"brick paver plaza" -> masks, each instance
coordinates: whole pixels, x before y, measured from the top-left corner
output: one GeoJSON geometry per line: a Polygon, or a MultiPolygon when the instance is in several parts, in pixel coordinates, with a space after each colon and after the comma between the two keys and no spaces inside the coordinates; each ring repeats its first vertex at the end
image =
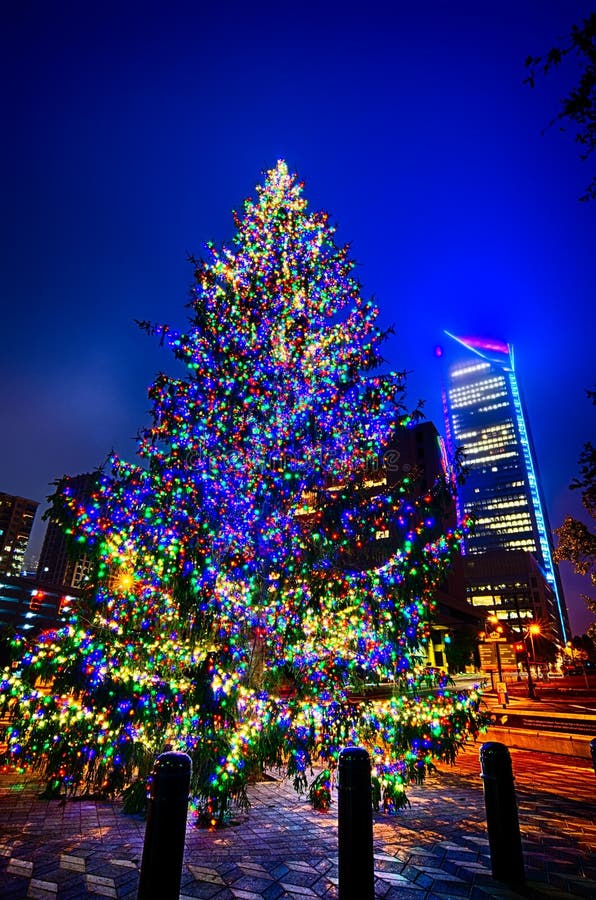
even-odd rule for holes
{"type": "MultiPolygon", "coordinates": [[[[410,789],[412,806],[392,817],[376,815],[374,821],[376,897],[427,900],[434,898],[539,897],[596,897],[596,776],[588,760],[512,750],[527,880],[526,888],[519,893],[491,879],[477,745],[461,754],[455,767],[443,767],[424,787],[410,789]]],[[[0,779],[0,898],[136,897],[145,823],[138,817],[124,815],[118,802],[39,800],[38,785],[11,774],[0,779]]],[[[248,816],[239,816],[237,824],[216,832],[197,830],[189,820],[180,897],[257,899],[337,897],[337,802],[329,813],[317,813],[284,782],[275,780],[254,785],[250,790],[252,806],[248,816]]]]}

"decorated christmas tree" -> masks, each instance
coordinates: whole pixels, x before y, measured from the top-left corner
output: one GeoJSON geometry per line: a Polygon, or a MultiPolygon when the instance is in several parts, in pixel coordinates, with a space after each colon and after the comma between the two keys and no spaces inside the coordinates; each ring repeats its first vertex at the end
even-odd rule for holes
{"type": "Polygon", "coordinates": [[[178,379],[161,373],[150,390],[153,422],[139,435],[139,463],[131,464],[114,455],[99,476],[93,502],[82,507],[64,488],[54,502],[65,528],[95,561],[93,588],[66,626],[41,635],[32,646],[16,640],[17,667],[4,672],[1,691],[14,716],[8,738],[11,760],[38,768],[51,785],[81,790],[118,790],[143,777],[155,756],[166,748],[185,750],[193,759],[192,791],[201,821],[224,821],[232,800],[243,804],[247,779],[267,766],[282,767],[319,807],[326,805],[339,751],[349,743],[367,746],[372,758],[376,802],[387,808],[403,806],[407,783],[421,780],[435,759],[453,760],[464,739],[478,728],[478,695],[449,691],[445,678],[427,667],[423,650],[433,612],[433,596],[461,542],[462,528],[443,529],[441,513],[452,489],[448,473],[418,498],[406,478],[386,491],[371,492],[367,466],[408,422],[403,373],[383,372],[382,347],[388,336],[378,328],[376,306],[363,299],[346,247],[337,247],[327,214],[308,212],[302,186],[280,161],[235,221],[237,232],[230,246],[207,246],[207,259],[196,260],[189,326],[183,333],[166,326],[141,325],[172,350],[184,373],[178,379]],[[370,552],[379,534],[391,536],[391,550],[381,562],[370,552]]]}

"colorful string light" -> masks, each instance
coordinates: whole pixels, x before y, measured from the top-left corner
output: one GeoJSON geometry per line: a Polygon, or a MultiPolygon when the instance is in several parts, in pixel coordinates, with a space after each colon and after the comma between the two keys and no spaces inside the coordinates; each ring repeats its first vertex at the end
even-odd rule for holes
{"type": "Polygon", "coordinates": [[[153,422],[139,436],[140,465],[111,456],[109,471],[100,474],[92,503],[80,505],[66,487],[57,501],[65,527],[95,561],[92,592],[65,627],[43,634],[31,648],[17,639],[18,668],[5,670],[0,689],[14,716],[7,741],[13,760],[39,768],[48,780],[77,789],[115,789],[146,773],[155,755],[167,747],[184,750],[193,758],[192,790],[200,820],[208,825],[224,821],[231,801],[245,802],[246,779],[266,765],[283,766],[299,790],[307,789],[312,764],[322,762],[326,769],[311,785],[310,797],[319,809],[327,804],[339,750],[349,742],[368,746],[373,756],[376,803],[389,810],[404,805],[407,783],[421,780],[436,758],[453,759],[460,744],[480,726],[477,693],[452,693],[438,673],[428,672],[420,642],[428,637],[435,592],[461,542],[463,528],[442,531],[440,512],[448,482],[437,483],[426,495],[413,499],[409,479],[376,497],[366,485],[366,461],[387,445],[396,427],[405,427],[404,375],[394,372],[378,375],[385,336],[376,323],[378,309],[363,299],[346,247],[337,247],[326,213],[308,213],[301,185],[280,161],[235,218],[237,233],[230,247],[208,246],[208,259],[195,261],[195,283],[187,332],[140,323],[167,345],[186,370],[183,378],[159,375],[150,390],[153,422]],[[379,531],[391,535],[392,554],[373,566],[366,556],[379,531]],[[368,685],[389,681],[395,686],[390,699],[371,699],[368,685]]]}

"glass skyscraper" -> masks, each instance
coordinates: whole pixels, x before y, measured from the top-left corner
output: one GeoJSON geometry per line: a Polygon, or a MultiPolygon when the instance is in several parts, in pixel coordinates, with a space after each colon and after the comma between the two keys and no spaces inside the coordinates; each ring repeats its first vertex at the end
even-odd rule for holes
{"type": "MultiPolygon", "coordinates": [[[[469,557],[513,551],[531,553],[538,564],[554,596],[551,626],[555,636],[564,641],[569,639],[567,614],[558,573],[552,558],[552,541],[545,508],[542,498],[535,457],[517,382],[512,345],[498,341],[456,336],[445,332],[454,343],[449,348],[449,357],[454,360],[448,365],[443,397],[448,446],[452,452],[462,447],[467,475],[458,495],[459,515],[474,514],[476,527],[466,540],[465,551],[469,557]]],[[[533,610],[527,609],[522,614],[530,618],[533,610]]],[[[518,609],[517,624],[522,618],[518,609]]],[[[499,587],[493,585],[493,596],[499,587]]]]}

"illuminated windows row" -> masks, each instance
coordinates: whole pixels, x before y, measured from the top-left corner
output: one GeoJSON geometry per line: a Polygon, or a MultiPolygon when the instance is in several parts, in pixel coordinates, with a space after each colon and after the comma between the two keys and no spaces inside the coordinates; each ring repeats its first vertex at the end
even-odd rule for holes
{"type": "MultiPolygon", "coordinates": [[[[505,550],[523,550],[536,553],[537,549],[536,541],[530,538],[525,538],[514,540],[497,540],[497,535],[493,533],[492,536],[491,547],[496,542],[498,549],[505,550]]],[[[467,550],[470,555],[480,555],[485,552],[487,548],[482,546],[477,546],[472,543],[468,543],[467,550]]],[[[490,534],[490,532],[485,531],[483,535],[490,534]]]]}
{"type": "Polygon", "coordinates": [[[457,436],[463,441],[468,441],[474,438],[478,438],[482,440],[494,439],[499,437],[503,438],[511,435],[515,435],[515,431],[512,419],[507,419],[503,422],[499,422],[498,425],[485,425],[484,428],[475,428],[470,431],[461,431],[458,427],[457,436]]]}
{"type": "Polygon", "coordinates": [[[472,365],[466,365],[460,368],[453,369],[450,373],[452,377],[462,377],[460,376],[489,369],[490,367],[490,363],[476,363],[472,365]]]}
{"type": "Polygon", "coordinates": [[[466,509],[474,510],[478,513],[499,510],[514,510],[524,511],[528,508],[529,504],[527,497],[514,495],[505,497],[501,500],[495,497],[491,497],[484,499],[470,498],[465,505],[466,509]]]}
{"type": "Polygon", "coordinates": [[[523,589],[527,592],[528,590],[528,586],[527,582],[515,581],[516,582],[484,583],[477,583],[473,586],[472,591],[474,593],[496,593],[498,595],[509,592],[515,587],[516,591],[523,589]]]}
{"type": "Polygon", "coordinates": [[[487,391],[497,388],[501,389],[507,385],[506,379],[501,375],[489,375],[488,377],[455,387],[451,388],[450,393],[450,399],[456,399],[471,393],[481,394],[487,391]]]}
{"type": "Polygon", "coordinates": [[[504,541],[503,548],[507,550],[516,550],[518,549],[527,550],[531,552],[536,552],[537,548],[537,544],[535,540],[531,539],[525,539],[521,540],[504,541]]]}
{"type": "Polygon", "coordinates": [[[490,412],[494,411],[498,409],[507,408],[509,405],[508,401],[503,401],[505,402],[496,403],[481,407],[478,408],[478,412],[481,413],[490,412]]]}
{"type": "Polygon", "coordinates": [[[502,449],[516,447],[516,453],[517,450],[514,433],[505,433],[494,435],[482,435],[477,439],[473,441],[468,441],[465,445],[465,455],[482,453],[492,449],[502,449]]]}
{"type": "Polygon", "coordinates": [[[522,509],[528,506],[528,501],[527,497],[519,496],[520,497],[506,498],[502,500],[490,499],[483,502],[470,503],[468,507],[471,509],[482,510],[482,512],[488,512],[496,510],[513,510],[522,509]]]}
{"type": "MultiPolygon", "coordinates": [[[[514,608],[511,599],[502,603],[501,598],[497,596],[484,595],[478,597],[472,596],[472,606],[491,607],[506,606],[508,610],[515,612],[515,618],[522,619],[533,619],[535,616],[534,608],[525,608],[520,605],[514,608]]],[[[528,602],[528,598],[523,598],[523,602],[528,602]]],[[[503,617],[501,613],[501,618],[503,617]]]]}
{"type": "MultiPolygon", "coordinates": [[[[469,460],[470,465],[472,465],[476,467],[488,463],[493,463],[498,460],[519,458],[519,454],[515,451],[507,451],[509,452],[495,453],[490,455],[477,458],[478,459],[469,460]]],[[[466,456],[466,462],[468,461],[466,456]]]]}
{"type": "Polygon", "coordinates": [[[516,454],[519,455],[513,435],[510,436],[503,436],[499,438],[499,436],[491,437],[467,443],[465,447],[466,456],[471,455],[476,455],[480,453],[485,453],[491,450],[502,450],[516,448],[516,454]]]}
{"type": "Polygon", "coordinates": [[[450,400],[453,407],[460,405],[463,401],[468,401],[472,398],[485,403],[488,399],[499,399],[500,397],[507,396],[506,384],[503,378],[490,378],[480,382],[455,388],[450,391],[450,400]]]}
{"type": "Polygon", "coordinates": [[[456,399],[453,399],[451,404],[453,409],[460,409],[476,405],[480,402],[484,402],[492,400],[497,400],[508,395],[504,389],[499,391],[492,391],[491,393],[481,392],[466,392],[456,399]]]}
{"type": "Polygon", "coordinates": [[[487,390],[491,390],[497,387],[501,388],[506,385],[506,381],[504,377],[499,375],[493,375],[470,383],[451,388],[450,393],[450,399],[456,399],[474,393],[481,394],[487,390]]]}
{"type": "Polygon", "coordinates": [[[492,528],[505,524],[506,525],[510,523],[517,528],[524,525],[531,528],[531,516],[526,512],[521,512],[517,513],[510,513],[506,515],[492,515],[476,519],[476,526],[487,525],[492,528]]]}
{"type": "MultiPolygon", "coordinates": [[[[523,488],[526,483],[522,480],[517,480],[506,483],[501,483],[495,487],[487,486],[482,489],[483,494],[488,497],[494,496],[504,500],[512,499],[518,496],[517,494],[504,495],[504,491],[511,491],[516,488],[523,488]]],[[[475,493],[480,493],[480,488],[476,487],[474,490],[475,493]]]]}

